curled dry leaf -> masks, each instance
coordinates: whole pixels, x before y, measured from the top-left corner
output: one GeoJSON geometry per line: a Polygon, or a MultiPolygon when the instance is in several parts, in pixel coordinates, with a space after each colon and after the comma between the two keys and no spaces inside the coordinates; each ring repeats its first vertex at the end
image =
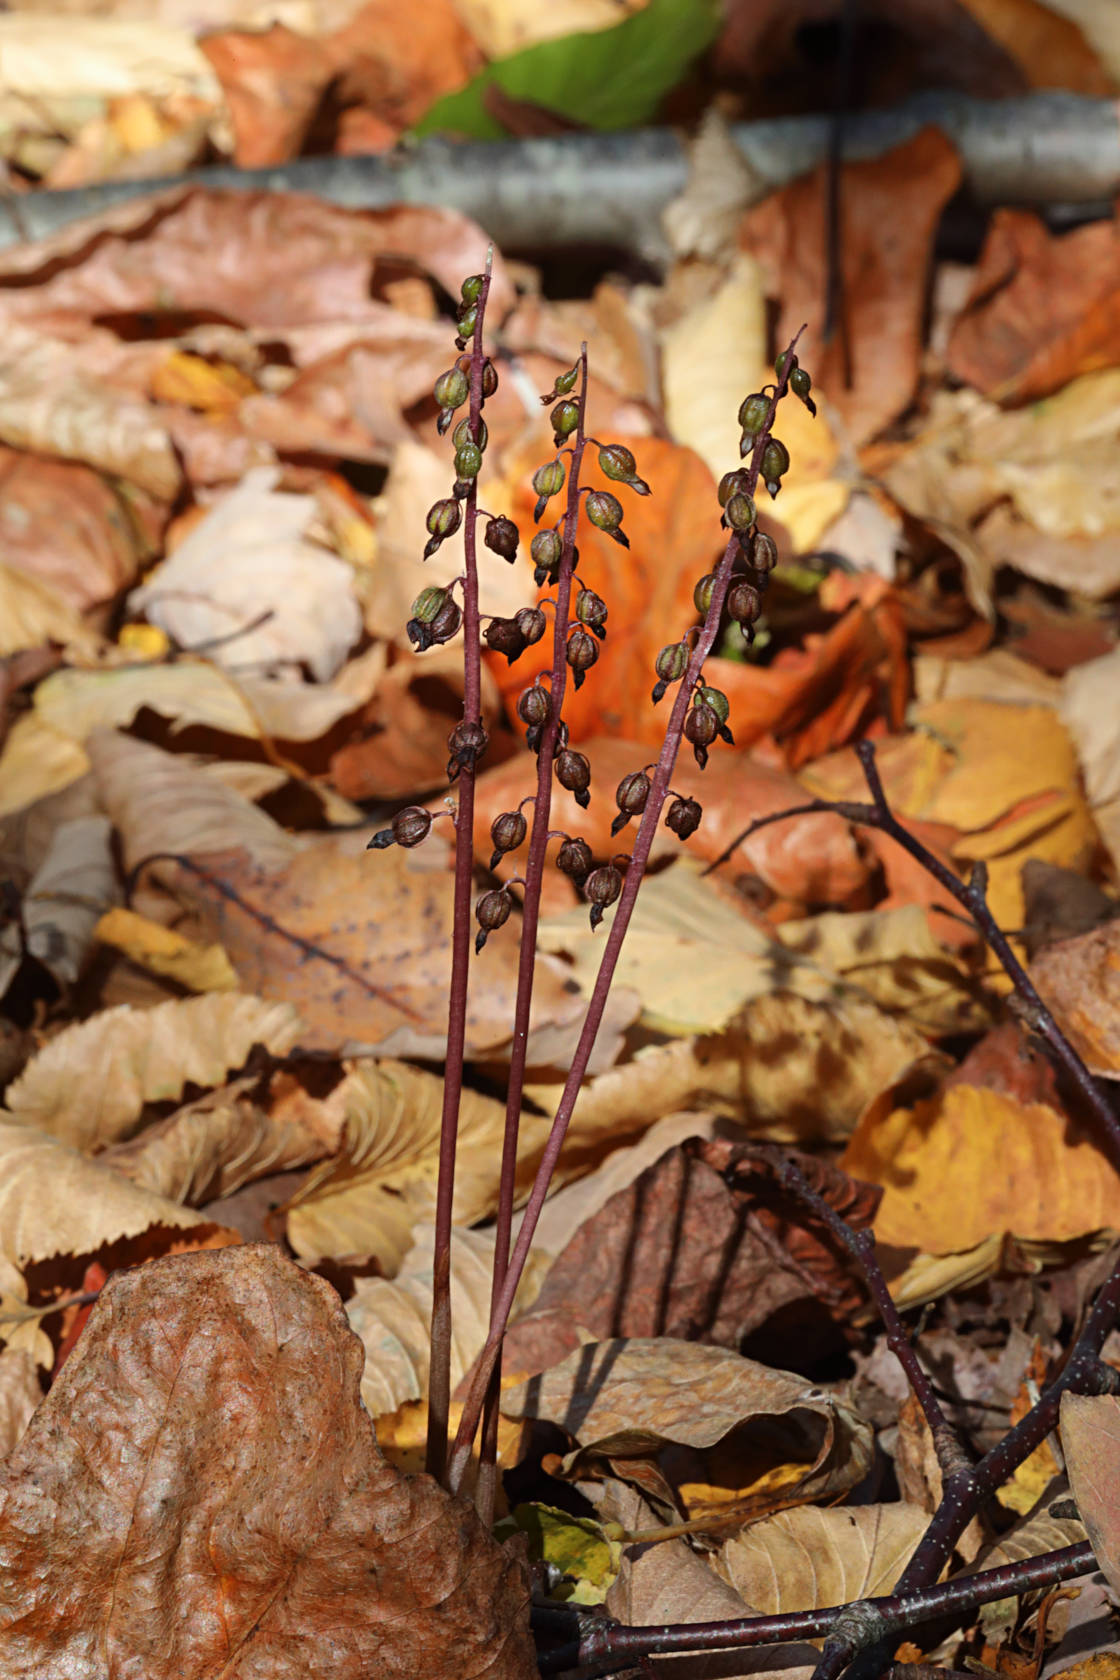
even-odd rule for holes
{"type": "Polygon", "coordinates": [[[223,1084],[230,1074],[243,1067],[255,1045],[261,1045],[273,1056],[289,1051],[300,1035],[300,1019],[290,1005],[240,993],[225,993],[163,1003],[147,1010],[121,1005],[63,1029],[28,1064],[6,1093],[13,1118],[76,1148],[92,1151],[128,1135],[138,1125],[145,1104],[178,1100],[188,1084],[206,1089],[223,1084]]]}
{"type": "Polygon", "coordinates": [[[1066,1392],[1061,1399],[1060,1430],[1071,1487],[1079,1512],[1093,1546],[1096,1559],[1114,1593],[1120,1590],[1120,1402],[1115,1395],[1084,1396],[1066,1392]]]}
{"type": "Polygon", "coordinates": [[[803,1506],[767,1517],[726,1542],[715,1559],[715,1567],[757,1614],[768,1615],[827,1607],[890,1593],[929,1524],[928,1514],[921,1506],[903,1503],[842,1508],[803,1506]]]}
{"type": "Polygon", "coordinates": [[[1047,1243],[1068,1242],[1102,1230],[1120,1228],[1120,1177],[1094,1141],[1068,1118],[1044,1102],[1023,1103],[996,1090],[957,1083],[909,1107],[892,1107],[889,1094],[870,1108],[857,1127],[841,1162],[847,1172],[885,1190],[873,1228],[883,1244],[953,1256],[994,1238],[997,1247],[1005,1234],[1047,1243]]]}
{"type": "Polygon", "coordinates": [[[46,586],[76,613],[111,599],[133,580],[140,557],[135,533],[126,518],[121,500],[100,474],[81,464],[0,448],[0,478],[4,500],[4,564],[46,586]]]}
{"type": "Polygon", "coordinates": [[[528,1585],[521,1568],[488,1537],[470,1506],[453,1500],[427,1478],[405,1478],[383,1460],[358,1394],[363,1354],[330,1287],[262,1245],[177,1257],[111,1278],[63,1374],[0,1473],[0,1559],[3,1563],[0,1663],[11,1680],[45,1680],[48,1674],[94,1680],[109,1666],[159,1680],[247,1679],[263,1672],[299,1680],[350,1680],[453,1672],[467,1680],[528,1680],[535,1670],[527,1618],[528,1585]]]}
{"type": "Polygon", "coordinates": [[[237,977],[220,945],[201,945],[178,932],[132,911],[117,907],[101,917],[95,929],[97,940],[118,950],[132,962],[154,974],[174,981],[189,991],[202,993],[238,990],[237,977]]]}
{"type": "Polygon", "coordinates": [[[33,1356],[25,1350],[8,1346],[0,1349],[0,1461],[4,1458],[20,1441],[33,1414],[44,1396],[33,1356]]]}
{"type": "MultiPolygon", "coordinates": [[[[60,823],[51,837],[46,854],[22,896],[21,919],[27,953],[41,963],[61,988],[75,983],[92,949],[97,920],[119,894],[110,844],[111,834],[107,817],[87,816],[60,823]]],[[[6,991],[20,964],[22,953],[13,928],[0,926],[0,996],[6,991]]]]}
{"type": "Polygon", "coordinates": [[[1107,1079],[1120,1079],[1120,921],[1114,920],[1081,936],[1053,943],[1038,953],[1030,965],[1031,977],[1059,1023],[1092,1072],[1107,1079]]]}
{"type": "Polygon", "coordinates": [[[130,598],[130,605],[186,647],[213,642],[212,656],[221,666],[307,667],[320,683],[335,675],[361,631],[361,613],[354,590],[352,569],[343,560],[305,535],[316,507],[314,497],[277,491],[278,469],[263,467],[251,470],[236,488],[222,496],[130,598]]]}
{"type": "Polygon", "coordinates": [[[89,656],[96,652],[99,639],[53,586],[8,564],[0,563],[0,657],[6,658],[14,654],[54,644],[89,656]]]}
{"type": "Polygon", "coordinates": [[[1102,658],[1091,660],[1069,671],[1062,684],[1061,715],[1075,744],[1093,818],[1115,863],[1120,863],[1120,720],[1112,703],[1120,673],[1120,649],[1102,658]]]}
{"type": "Polygon", "coordinates": [[[775,1509],[841,1493],[861,1479],[871,1462],[873,1433],[847,1404],[795,1375],[763,1366],[725,1349],[661,1337],[655,1340],[610,1340],[579,1348],[561,1364],[502,1395],[502,1410],[507,1416],[542,1418],[561,1426],[578,1444],[562,1465],[568,1479],[615,1477],[633,1484],[672,1523],[682,1516],[699,1530],[727,1532],[775,1509]]]}

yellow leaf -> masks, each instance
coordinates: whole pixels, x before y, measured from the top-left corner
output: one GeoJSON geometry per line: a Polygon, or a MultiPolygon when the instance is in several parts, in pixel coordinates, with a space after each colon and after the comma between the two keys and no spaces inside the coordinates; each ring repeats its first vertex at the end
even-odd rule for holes
{"type": "Polygon", "coordinates": [[[212,363],[202,356],[186,351],[174,350],[154,369],[150,383],[151,395],[156,401],[183,405],[215,415],[228,414],[237,408],[243,398],[252,394],[256,389],[253,381],[237,367],[227,363],[212,363]]]}
{"type": "Polygon", "coordinates": [[[132,961],[163,977],[172,979],[198,993],[237,990],[237,976],[220,944],[202,945],[173,930],[125,908],[116,907],[101,917],[95,930],[97,939],[119,950],[132,961]]]}
{"type": "Polygon", "coordinates": [[[9,731],[0,756],[0,816],[6,816],[65,788],[85,774],[90,768],[88,756],[79,744],[47,723],[32,710],[16,719],[9,731]]]}
{"type": "Polygon", "coordinates": [[[170,642],[165,632],[156,626],[138,622],[123,625],[118,636],[118,645],[126,652],[142,659],[155,661],[164,658],[170,647],[170,642]]]}

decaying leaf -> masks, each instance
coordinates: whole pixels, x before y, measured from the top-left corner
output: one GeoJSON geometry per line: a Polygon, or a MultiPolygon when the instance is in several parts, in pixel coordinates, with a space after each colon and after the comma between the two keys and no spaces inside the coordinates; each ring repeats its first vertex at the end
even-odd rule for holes
{"type": "Polygon", "coordinates": [[[1078,937],[1051,943],[1034,957],[1030,970],[1032,979],[1074,1046],[1094,1074],[1111,1079],[1120,1078],[1120,922],[1113,920],[1078,937]]]}
{"type": "Polygon", "coordinates": [[[671,1522],[683,1518],[702,1530],[736,1531],[751,1517],[845,1490],[861,1478],[871,1461],[871,1429],[843,1402],[791,1374],[767,1368],[727,1350],[662,1337],[655,1340],[607,1341],[581,1347],[561,1364],[502,1396],[505,1415],[543,1418],[559,1425],[579,1443],[563,1462],[563,1475],[576,1479],[609,1475],[631,1483],[671,1522]]]}
{"type": "Polygon", "coordinates": [[[528,1680],[533,1671],[524,1571],[488,1537],[468,1504],[455,1502],[430,1480],[401,1477],[381,1457],[358,1393],[362,1354],[330,1287],[262,1245],[168,1259],[112,1278],[61,1377],[0,1473],[0,1663],[13,1680],[68,1673],[76,1680],[96,1680],[108,1665],[163,1680],[223,1673],[233,1680],[264,1672],[307,1680],[352,1680],[453,1671],[473,1680],[528,1680]]]}
{"type": "MultiPolygon", "coordinates": [[[[106,817],[89,815],[60,823],[51,837],[46,853],[22,896],[22,930],[28,954],[42,964],[62,987],[74,985],[92,949],[97,920],[119,892],[110,848],[110,828],[106,817]]],[[[17,971],[23,954],[13,929],[0,927],[0,995],[4,992],[17,971]]]]}
{"type": "Polygon", "coordinates": [[[96,937],[104,944],[113,946],[133,962],[155,974],[169,978],[191,991],[202,993],[237,989],[237,977],[220,945],[203,946],[170,928],[118,906],[101,917],[95,929],[96,937]]]}
{"type": "Polygon", "coordinates": [[[6,1346],[0,1350],[0,1461],[4,1458],[20,1441],[33,1414],[43,1398],[43,1392],[32,1356],[24,1350],[6,1346]]]}
{"type": "Polygon", "coordinates": [[[922,1507],[905,1503],[838,1508],[802,1506],[766,1517],[724,1543],[714,1565],[758,1615],[767,1615],[836,1605],[890,1593],[929,1524],[928,1514],[922,1507]]]}
{"type": "Polygon", "coordinates": [[[1120,676],[1120,651],[1092,660],[1072,669],[1064,678],[1060,712],[1075,744],[1094,820],[1115,863],[1120,860],[1120,721],[1111,702],[1120,676]]]}
{"type": "Polygon", "coordinates": [[[1078,1510],[1090,1538],[1097,1561],[1114,1592],[1120,1589],[1120,1402],[1112,1395],[1083,1396],[1067,1392],[1062,1395],[1060,1422],[1062,1444],[1071,1486],[1078,1510]]]}
{"type": "Polygon", "coordinates": [[[146,1103],[178,1099],[189,1083],[207,1089],[224,1083],[230,1073],[242,1067],[256,1044],[277,1055],[290,1049],[300,1035],[300,1018],[289,1005],[239,993],[223,993],[161,1004],[145,1011],[122,1005],[64,1029],[35,1056],[7,1091],[7,1103],[15,1119],[80,1149],[95,1149],[127,1135],[136,1126],[146,1103]]]}

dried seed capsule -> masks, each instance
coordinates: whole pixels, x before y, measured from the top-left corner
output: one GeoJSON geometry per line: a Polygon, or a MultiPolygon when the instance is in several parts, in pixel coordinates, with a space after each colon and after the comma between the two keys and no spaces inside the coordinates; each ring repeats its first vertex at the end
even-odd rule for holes
{"type": "Polygon", "coordinates": [[[482,452],[476,443],[468,441],[458,447],[454,457],[454,467],[457,479],[469,482],[477,477],[482,465],[482,452]]]}
{"type": "Polygon", "coordinates": [[[571,632],[567,641],[566,654],[567,663],[574,673],[574,685],[577,690],[581,687],[587,670],[595,663],[599,656],[599,645],[594,636],[581,627],[576,627],[571,632]]]}
{"type": "Polygon", "coordinates": [[[430,538],[424,549],[424,559],[429,558],[438,549],[442,542],[457,531],[461,523],[462,514],[459,502],[452,498],[443,498],[435,503],[429,510],[426,523],[430,538]]]}
{"type": "Polygon", "coordinates": [[[488,442],[488,430],[485,420],[480,417],[477,428],[473,430],[470,416],[464,416],[456,425],[452,433],[452,443],[457,450],[463,443],[474,442],[485,452],[488,442]]]}
{"type": "Polygon", "coordinates": [[[516,557],[519,540],[519,532],[515,522],[502,514],[486,522],[484,533],[484,542],[487,547],[512,564],[516,557]]]}
{"type": "Polygon", "coordinates": [[[566,399],[556,404],[550,417],[554,432],[558,440],[568,437],[577,429],[580,419],[580,407],[577,401],[566,399]]]}
{"type": "Polygon", "coordinates": [[[601,637],[605,634],[604,628],[608,614],[608,608],[601,596],[589,588],[584,588],[579,593],[575,607],[575,615],[578,621],[588,627],[601,637]]]}
{"type": "Polygon", "coordinates": [[[514,621],[523,638],[526,647],[532,645],[541,639],[547,627],[546,615],[540,607],[526,607],[518,610],[514,617],[514,621]]]}
{"type": "Polygon", "coordinates": [[[525,650],[525,641],[514,619],[495,617],[488,622],[483,633],[487,645],[495,651],[505,655],[510,666],[516,661],[525,650]]]}
{"type": "Polygon", "coordinates": [[[804,368],[797,366],[791,372],[789,382],[790,389],[799,397],[804,398],[809,395],[812,383],[810,374],[804,368]]]}
{"type": "Polygon", "coordinates": [[[474,765],[485,751],[488,744],[488,736],[481,724],[473,721],[463,720],[453,728],[448,737],[449,759],[447,773],[450,780],[455,781],[461,769],[474,765]]]}
{"type": "Polygon", "coordinates": [[[555,583],[563,550],[562,540],[558,531],[553,529],[538,531],[533,537],[530,547],[530,554],[535,566],[535,582],[539,586],[547,581],[555,583]]]}
{"type": "Polygon", "coordinates": [[[796,369],[799,364],[797,356],[791,349],[787,348],[778,354],[775,363],[775,371],[780,381],[783,376],[788,365],[792,364],[792,369],[796,369]]]}
{"type": "Polygon", "coordinates": [[[678,795],[670,806],[665,819],[666,826],[678,836],[682,841],[686,841],[697,829],[702,817],[702,807],[696,800],[678,795]]]}
{"type": "Polygon", "coordinates": [[[423,652],[433,646],[448,642],[457,634],[462,622],[461,610],[446,590],[430,589],[421,592],[413,604],[413,615],[406,624],[406,633],[418,652],[423,652]]]}
{"type": "Polygon", "coordinates": [[[744,434],[752,438],[756,437],[766,424],[770,413],[770,399],[762,393],[752,393],[741,404],[738,415],[739,424],[744,434]]]}
{"type": "Polygon", "coordinates": [[[483,275],[473,275],[468,277],[462,282],[461,295],[463,302],[469,305],[476,303],[480,296],[485,282],[483,275]]]}
{"type": "Polygon", "coordinates": [[[552,704],[550,692],[538,682],[526,690],[519,696],[516,708],[519,718],[530,727],[540,728],[547,724],[552,714],[552,704]]]}
{"type": "Polygon", "coordinates": [[[740,580],[733,583],[727,596],[727,608],[730,618],[742,626],[756,623],[762,612],[762,594],[753,584],[740,580]]]}
{"type": "Polygon", "coordinates": [[[437,586],[428,586],[412,602],[410,617],[422,625],[427,626],[434,622],[439,613],[451,597],[447,589],[437,586]]]}
{"type": "Polygon", "coordinates": [[[649,776],[643,771],[636,771],[624,776],[620,782],[616,791],[616,802],[620,811],[612,823],[611,834],[616,836],[634,815],[639,815],[644,811],[652,785],[649,776]]]}
{"type": "Polygon", "coordinates": [[[481,389],[483,398],[488,398],[494,395],[498,388],[499,382],[498,374],[495,365],[488,356],[483,363],[481,378],[481,389]]]}
{"type": "Polygon", "coordinates": [[[475,915],[480,925],[475,942],[476,955],[480,953],[486,943],[489,933],[499,928],[507,921],[513,906],[512,896],[507,889],[501,888],[492,890],[480,896],[475,907],[475,915]]]}
{"type": "Polygon", "coordinates": [[[778,553],[775,541],[767,534],[757,530],[752,540],[750,550],[750,562],[756,571],[766,576],[778,563],[778,553]]]}
{"type": "Polygon", "coordinates": [[[562,786],[572,792],[582,808],[586,808],[590,801],[589,789],[591,778],[590,764],[586,756],[573,749],[565,747],[557,753],[554,763],[556,778],[562,786]]]}
{"type": "Polygon", "coordinates": [[[556,865],[559,870],[577,881],[582,881],[591,870],[593,858],[590,846],[582,837],[569,837],[564,840],[557,855],[556,865]]]}
{"type": "Polygon", "coordinates": [[[669,684],[681,678],[687,666],[688,656],[686,645],[682,642],[668,645],[660,650],[655,663],[658,680],[653,688],[652,697],[654,704],[658,703],[663,696],[669,684]]]}
{"type": "Polygon", "coordinates": [[[623,877],[618,868],[612,864],[606,864],[592,871],[583,883],[583,892],[592,905],[590,920],[592,929],[597,928],[603,917],[604,909],[616,901],[622,891],[623,877]]]}
{"type": "Polygon", "coordinates": [[[789,454],[784,444],[776,437],[771,437],[767,441],[762,454],[760,472],[772,496],[777,496],[781,478],[788,469],[790,464],[789,454]]]}
{"type": "Polygon", "coordinates": [[[728,745],[734,745],[734,739],[728,724],[730,705],[728,698],[724,692],[715,688],[704,686],[697,691],[696,704],[709,707],[717,716],[719,723],[719,735],[728,745]]]}
{"type": "Polygon", "coordinates": [[[749,530],[755,522],[756,515],[755,504],[751,496],[737,491],[729,499],[725,507],[724,517],[728,526],[737,532],[742,533],[749,530]]]}
{"type": "Polygon", "coordinates": [[[715,574],[710,573],[703,576],[697,583],[694,589],[693,599],[698,612],[705,615],[710,608],[714,593],[716,582],[715,574]]]}
{"type": "Polygon", "coordinates": [[[421,843],[429,832],[433,821],[431,813],[417,806],[409,806],[396,813],[389,827],[376,833],[367,844],[367,849],[382,849],[394,843],[406,848],[411,848],[421,843]]]}
{"type": "Polygon", "coordinates": [[[507,853],[516,850],[525,840],[528,826],[525,816],[518,810],[505,812],[496,817],[492,823],[490,831],[494,849],[489,866],[492,871],[502,856],[507,853]]]}
{"type": "Polygon", "coordinates": [[[548,500],[562,489],[565,482],[566,472],[564,461],[557,458],[538,468],[533,476],[532,484],[538,498],[534,511],[534,521],[538,522],[548,500]]]}
{"type": "Polygon", "coordinates": [[[434,396],[441,409],[454,409],[462,405],[469,397],[470,388],[468,375],[456,365],[439,376],[434,387],[434,396]]]}
{"type": "Polygon", "coordinates": [[[725,507],[732,496],[736,494],[751,495],[750,474],[745,469],[737,469],[724,474],[720,481],[717,492],[720,507],[725,507]]]}
{"type": "Polygon", "coordinates": [[[718,736],[720,732],[720,724],[717,714],[711,707],[701,704],[694,707],[687,713],[684,724],[684,734],[693,746],[696,759],[700,767],[704,768],[707,761],[707,749],[718,736]]]}
{"type": "Polygon", "coordinates": [[[613,481],[628,481],[635,476],[637,465],[634,455],[628,448],[618,443],[600,447],[598,458],[600,468],[606,477],[613,481]]]}
{"type": "Polygon", "coordinates": [[[590,491],[586,499],[586,509],[587,515],[592,524],[614,538],[625,546],[629,546],[629,540],[620,529],[624,510],[620,502],[613,494],[603,491],[590,491]]]}

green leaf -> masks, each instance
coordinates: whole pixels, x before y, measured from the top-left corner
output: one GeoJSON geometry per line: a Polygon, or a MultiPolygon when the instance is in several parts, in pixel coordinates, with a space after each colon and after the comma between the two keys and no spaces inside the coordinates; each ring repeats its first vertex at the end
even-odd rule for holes
{"type": "Polygon", "coordinates": [[[654,117],[664,96],[681,81],[690,64],[717,36],[720,18],[718,0],[651,0],[646,7],[613,28],[541,42],[490,65],[464,88],[437,101],[413,129],[417,136],[445,133],[473,139],[502,139],[508,131],[486,108],[485,91],[493,83],[511,98],[547,108],[591,129],[611,130],[639,126],[654,117]]]}

